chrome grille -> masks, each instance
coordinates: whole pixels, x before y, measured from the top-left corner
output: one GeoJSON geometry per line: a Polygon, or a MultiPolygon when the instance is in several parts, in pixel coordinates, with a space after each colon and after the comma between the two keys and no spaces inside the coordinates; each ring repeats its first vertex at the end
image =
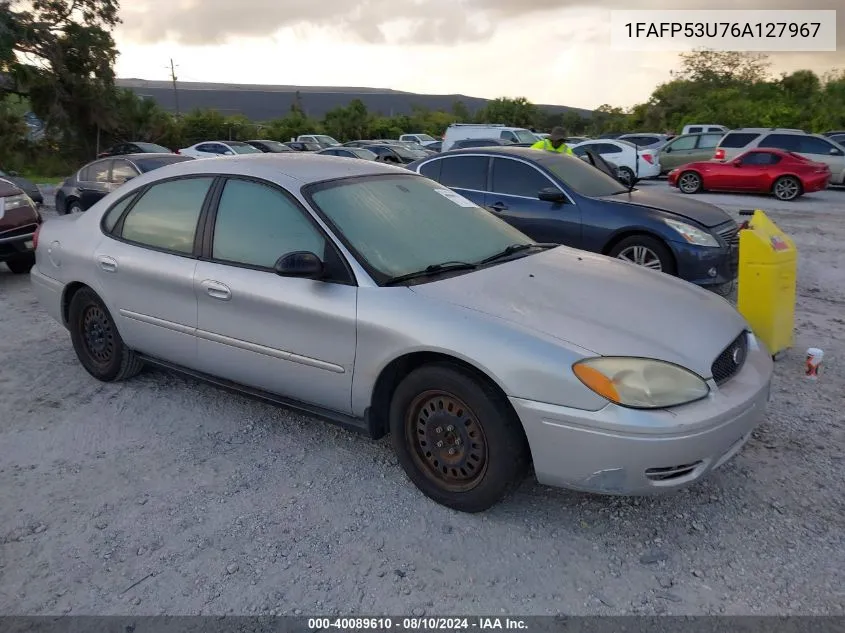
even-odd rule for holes
{"type": "Polygon", "coordinates": [[[711,368],[712,376],[717,385],[722,385],[733,377],[741,370],[745,363],[748,352],[748,337],[744,331],[722,351],[712,364],[711,368]]]}
{"type": "Polygon", "coordinates": [[[738,247],[739,243],[739,225],[733,221],[731,224],[725,227],[721,228],[717,231],[718,235],[728,243],[731,247],[738,247]]]}

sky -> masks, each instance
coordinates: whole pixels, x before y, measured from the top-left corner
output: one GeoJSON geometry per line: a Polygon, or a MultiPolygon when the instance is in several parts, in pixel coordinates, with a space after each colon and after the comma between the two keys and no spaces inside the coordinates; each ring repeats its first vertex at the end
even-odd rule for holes
{"type": "MultiPolygon", "coordinates": [[[[179,81],[386,88],[432,94],[461,94],[483,98],[524,97],[535,103],[563,105],[593,109],[605,103],[624,108],[645,101],[657,85],[670,79],[670,71],[678,67],[677,52],[612,51],[610,37],[611,10],[631,10],[631,3],[614,0],[130,0],[122,2],[122,24],[114,34],[120,51],[116,71],[120,78],[169,79],[172,57],[179,81]]],[[[636,9],[837,9],[837,52],[773,53],[771,57],[774,73],[809,68],[821,73],[845,68],[845,13],[840,0],[813,0],[808,4],[790,0],[745,0],[740,7],[735,0],[637,0],[636,9]]]]}

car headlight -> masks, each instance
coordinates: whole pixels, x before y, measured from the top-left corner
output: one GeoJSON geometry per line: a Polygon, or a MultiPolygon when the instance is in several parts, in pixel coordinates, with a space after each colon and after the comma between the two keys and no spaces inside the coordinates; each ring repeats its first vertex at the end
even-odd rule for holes
{"type": "Polygon", "coordinates": [[[573,371],[582,383],[597,394],[620,406],[639,409],[657,409],[676,406],[693,402],[709,396],[710,389],[705,380],[696,374],[682,367],[667,362],[650,359],[626,357],[598,357],[585,359],[577,362],[573,365],[573,371]]]}
{"type": "Polygon", "coordinates": [[[713,235],[703,230],[697,228],[689,224],[675,220],[669,219],[664,219],[665,223],[681,235],[688,243],[700,246],[711,247],[720,247],[719,243],[713,235]]]}
{"type": "Polygon", "coordinates": [[[8,210],[28,206],[35,207],[35,204],[27,194],[20,194],[18,195],[10,196],[5,198],[5,209],[8,210]]]}

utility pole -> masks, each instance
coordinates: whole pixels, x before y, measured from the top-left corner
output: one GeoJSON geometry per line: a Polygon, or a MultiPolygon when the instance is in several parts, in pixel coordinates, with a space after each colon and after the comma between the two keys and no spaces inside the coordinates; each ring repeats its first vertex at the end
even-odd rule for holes
{"type": "Polygon", "coordinates": [[[180,116],[179,97],[178,98],[177,78],[175,72],[175,67],[172,57],[170,60],[170,65],[171,77],[174,95],[176,115],[178,117],[180,116]]]}

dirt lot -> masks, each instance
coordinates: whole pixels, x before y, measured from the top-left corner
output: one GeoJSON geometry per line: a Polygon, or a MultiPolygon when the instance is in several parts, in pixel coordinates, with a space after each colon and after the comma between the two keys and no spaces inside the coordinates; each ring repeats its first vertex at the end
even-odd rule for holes
{"type": "Polygon", "coordinates": [[[656,499],[634,500],[596,497],[546,488],[528,480],[510,500],[484,515],[459,515],[423,498],[399,470],[386,440],[376,444],[318,421],[153,369],[123,384],[99,384],[77,364],[67,333],[41,311],[25,278],[0,270],[0,614],[330,614],[632,614],[845,614],[845,494],[843,385],[845,381],[845,191],[827,191],[788,205],[753,197],[701,195],[731,210],[761,206],[795,239],[801,252],[796,347],[780,359],[769,417],[743,452],[708,480],[684,492],[656,499]],[[811,345],[825,349],[825,372],[816,383],[802,376],[803,351],[811,345]]]}

